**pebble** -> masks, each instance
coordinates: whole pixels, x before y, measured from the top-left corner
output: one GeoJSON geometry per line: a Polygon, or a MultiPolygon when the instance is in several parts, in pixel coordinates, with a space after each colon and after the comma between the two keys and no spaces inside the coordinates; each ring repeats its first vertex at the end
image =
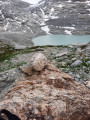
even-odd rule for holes
{"type": "Polygon", "coordinates": [[[38,114],[40,112],[36,109],[34,109],[34,114],[38,114]]]}
{"type": "Polygon", "coordinates": [[[77,74],[76,77],[79,78],[80,78],[80,75],[77,74]]]}
{"type": "Polygon", "coordinates": [[[75,62],[70,65],[72,66],[76,66],[81,64],[83,62],[80,60],[76,60],[75,62]]]}
{"type": "Polygon", "coordinates": [[[90,65],[90,61],[89,61],[85,63],[88,65],[90,65]]]}

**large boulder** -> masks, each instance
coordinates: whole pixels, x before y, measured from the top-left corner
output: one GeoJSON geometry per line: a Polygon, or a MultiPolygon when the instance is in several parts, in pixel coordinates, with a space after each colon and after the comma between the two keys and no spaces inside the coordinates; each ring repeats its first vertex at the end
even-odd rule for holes
{"type": "Polygon", "coordinates": [[[32,57],[31,62],[32,69],[36,71],[40,71],[44,69],[47,64],[47,59],[44,55],[40,53],[37,53],[32,57]]]}
{"type": "Polygon", "coordinates": [[[51,63],[49,63],[45,57],[40,53],[35,55],[31,58],[34,58],[33,61],[34,69],[32,69],[33,67],[30,66],[30,70],[28,67],[27,73],[24,68],[23,73],[24,71],[23,76],[20,77],[20,81],[16,83],[16,84],[6,95],[0,102],[0,109],[7,109],[12,112],[19,116],[21,119],[22,120],[68,120],[89,120],[90,118],[90,90],[82,84],[75,82],[71,76],[65,73],[64,73],[58,69],[51,63]],[[32,74],[29,75],[28,72],[29,72],[32,71],[32,74]],[[40,64],[40,68],[36,67],[40,64]],[[39,60],[42,61],[43,59],[43,62],[39,62],[39,60]]]}

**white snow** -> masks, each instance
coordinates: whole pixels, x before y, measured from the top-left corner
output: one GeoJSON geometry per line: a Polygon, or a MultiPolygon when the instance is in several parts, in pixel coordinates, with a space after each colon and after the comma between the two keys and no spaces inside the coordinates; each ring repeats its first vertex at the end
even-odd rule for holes
{"type": "Polygon", "coordinates": [[[10,23],[8,21],[7,23],[4,27],[4,28],[6,31],[10,23]]]}
{"type": "Polygon", "coordinates": [[[45,26],[46,24],[45,24],[45,21],[47,21],[49,19],[49,16],[46,15],[46,16],[44,10],[40,8],[42,14],[43,20],[42,23],[40,25],[44,27],[41,27],[42,30],[46,32],[46,34],[51,34],[49,33],[50,29],[48,28],[48,26],[45,26]],[[43,25],[44,25],[44,26],[43,25]]]}
{"type": "Polygon", "coordinates": [[[42,13],[43,18],[44,18],[45,14],[43,9],[40,8],[40,9],[42,13]]]}
{"type": "Polygon", "coordinates": [[[54,8],[51,8],[51,12],[54,12],[54,8]]]}
{"type": "Polygon", "coordinates": [[[89,7],[90,5],[90,0],[88,0],[86,1],[85,2],[89,7]]]}
{"type": "Polygon", "coordinates": [[[0,14],[2,14],[2,11],[0,9],[0,14]]]}
{"type": "Polygon", "coordinates": [[[73,1],[69,0],[66,2],[70,2],[69,3],[73,1]]]}
{"type": "Polygon", "coordinates": [[[89,11],[90,13],[90,9],[86,9],[89,11]]]}
{"type": "Polygon", "coordinates": [[[28,27],[28,30],[29,28],[31,32],[33,35],[33,33],[32,29],[28,27]]]}
{"type": "Polygon", "coordinates": [[[53,14],[54,10],[54,8],[51,8],[50,12],[49,17],[53,14]]]}
{"type": "Polygon", "coordinates": [[[62,8],[64,6],[61,4],[59,4],[58,7],[62,8]]]}
{"type": "Polygon", "coordinates": [[[31,4],[38,4],[38,2],[42,1],[40,0],[21,0],[27,2],[31,4]]]}
{"type": "Polygon", "coordinates": [[[47,27],[49,26],[45,26],[40,28],[48,34],[51,34],[49,33],[50,29],[47,27]]]}
{"type": "Polygon", "coordinates": [[[65,33],[71,35],[72,34],[71,31],[65,30],[65,33]]]}
{"type": "Polygon", "coordinates": [[[56,19],[60,17],[58,16],[52,16],[49,18],[54,19],[56,19]]]}
{"type": "Polygon", "coordinates": [[[46,21],[48,20],[48,16],[46,14],[45,16],[44,10],[40,8],[41,12],[42,12],[42,16],[45,22],[46,21]]]}
{"type": "Polygon", "coordinates": [[[0,10],[0,13],[2,17],[3,19],[4,17],[3,13],[2,15],[2,10],[0,10]]]}
{"type": "Polygon", "coordinates": [[[75,27],[61,27],[67,29],[75,30],[75,27]]]}
{"type": "Polygon", "coordinates": [[[42,22],[40,25],[43,26],[41,25],[45,25],[45,22],[42,22]]]}

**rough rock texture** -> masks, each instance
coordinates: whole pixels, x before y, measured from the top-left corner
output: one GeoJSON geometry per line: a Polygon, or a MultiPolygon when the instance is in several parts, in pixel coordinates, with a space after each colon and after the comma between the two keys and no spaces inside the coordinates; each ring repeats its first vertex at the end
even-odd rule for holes
{"type": "MultiPolygon", "coordinates": [[[[74,81],[71,76],[65,73],[64,73],[58,69],[51,63],[50,64],[47,60],[47,66],[45,65],[45,67],[41,61],[41,65],[45,68],[40,71],[32,71],[32,70],[31,66],[30,69],[27,68],[22,71],[24,72],[25,70],[25,75],[21,76],[20,79],[22,81],[17,82],[17,83],[0,102],[0,109],[1,109],[5,108],[18,115],[21,119],[22,120],[89,120],[90,118],[90,90],[83,85],[74,81]],[[28,74],[31,70],[33,74],[31,75],[28,74]],[[27,72],[27,76],[26,74],[27,72]]],[[[38,64],[39,59],[44,61],[44,59],[46,64],[46,60],[47,59],[39,58],[37,59],[38,55],[34,56],[35,60],[35,65],[36,63],[38,64]]],[[[39,53],[40,56],[44,56],[42,55],[39,53]]],[[[32,64],[33,67],[34,64],[32,64]]],[[[32,62],[33,63],[34,63],[34,61],[32,62]]]]}
{"type": "Polygon", "coordinates": [[[40,71],[44,69],[47,64],[47,60],[45,56],[43,54],[39,53],[40,54],[36,53],[32,58],[31,61],[32,69],[35,71],[40,71]]]}
{"type": "Polygon", "coordinates": [[[22,73],[19,69],[15,68],[4,72],[0,72],[0,99],[4,96],[5,92],[6,94],[8,90],[9,92],[10,87],[11,89],[14,84],[15,86],[15,84],[18,80],[18,79],[21,75],[22,73]]]}

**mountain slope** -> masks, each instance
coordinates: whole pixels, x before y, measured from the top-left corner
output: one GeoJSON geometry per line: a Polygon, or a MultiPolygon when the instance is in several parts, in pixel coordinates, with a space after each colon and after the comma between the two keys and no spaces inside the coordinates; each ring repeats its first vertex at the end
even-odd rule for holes
{"type": "Polygon", "coordinates": [[[24,48],[27,46],[31,46],[33,45],[31,41],[32,39],[33,38],[41,35],[50,34],[74,34],[79,35],[90,34],[90,8],[89,10],[90,5],[90,1],[82,0],[71,0],[73,1],[67,0],[44,0],[38,3],[40,4],[36,5],[32,5],[28,3],[24,2],[20,0],[0,0],[0,41],[3,41],[12,45],[16,47],[19,46],[22,48],[24,48]]]}

